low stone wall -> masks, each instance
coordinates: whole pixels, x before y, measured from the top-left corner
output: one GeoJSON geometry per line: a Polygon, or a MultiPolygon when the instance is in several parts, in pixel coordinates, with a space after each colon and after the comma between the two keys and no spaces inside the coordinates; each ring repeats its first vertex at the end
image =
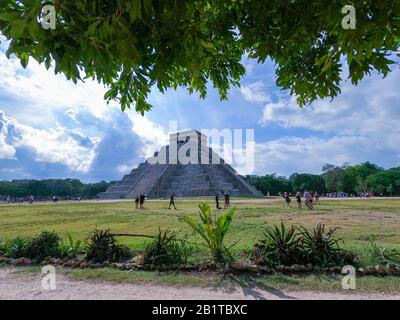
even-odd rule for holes
{"type": "MultiPolygon", "coordinates": [[[[113,263],[106,262],[102,263],[93,263],[84,259],[69,259],[47,258],[38,265],[48,265],[61,266],[67,268],[81,269],[90,268],[113,268],[121,270],[139,270],[163,272],[172,271],[196,272],[211,271],[222,273],[238,273],[267,274],[310,274],[314,273],[318,274],[322,273],[327,274],[341,274],[342,268],[338,266],[337,267],[323,268],[311,265],[304,265],[280,266],[274,267],[254,265],[236,262],[227,264],[216,263],[212,262],[196,264],[177,265],[163,265],[159,266],[151,265],[140,265],[132,261],[113,263]]],[[[357,275],[400,276],[400,268],[392,265],[378,265],[372,266],[356,268],[357,275]]],[[[35,265],[30,258],[20,258],[16,259],[0,256],[0,264],[6,264],[16,266],[28,266],[35,265]]]]}

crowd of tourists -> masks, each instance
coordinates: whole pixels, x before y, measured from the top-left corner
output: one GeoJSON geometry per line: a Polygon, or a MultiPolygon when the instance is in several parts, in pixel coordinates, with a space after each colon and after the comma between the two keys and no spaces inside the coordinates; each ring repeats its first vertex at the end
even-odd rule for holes
{"type": "MultiPolygon", "coordinates": [[[[304,199],[304,203],[306,207],[310,210],[313,210],[315,205],[319,205],[320,203],[320,196],[318,192],[309,191],[305,190],[307,191],[304,191],[303,195],[299,192],[298,191],[295,195],[296,203],[298,209],[302,209],[303,197],[304,199]]],[[[283,197],[286,208],[291,206],[291,193],[287,192],[286,192],[279,194],[283,197]]]]}

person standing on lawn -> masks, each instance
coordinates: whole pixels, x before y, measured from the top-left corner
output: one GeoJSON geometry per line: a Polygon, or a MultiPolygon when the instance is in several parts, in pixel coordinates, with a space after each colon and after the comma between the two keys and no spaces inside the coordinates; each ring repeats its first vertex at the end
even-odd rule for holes
{"type": "Polygon", "coordinates": [[[175,210],[177,209],[175,205],[175,201],[176,195],[174,192],[170,197],[170,201],[168,210],[169,209],[171,209],[171,206],[172,204],[175,210]]]}
{"type": "Polygon", "coordinates": [[[290,196],[288,192],[285,192],[284,194],[284,198],[286,206],[286,207],[290,207],[290,203],[291,201],[290,196]]]}
{"type": "Polygon", "coordinates": [[[224,209],[226,209],[230,208],[230,196],[228,191],[225,191],[224,196],[225,201],[224,204],[224,209]]]}
{"type": "Polygon", "coordinates": [[[145,198],[144,194],[141,194],[139,197],[139,199],[140,209],[144,209],[144,206],[145,198]]]}
{"type": "Polygon", "coordinates": [[[216,207],[217,209],[221,209],[220,205],[219,204],[219,199],[220,197],[218,192],[217,191],[215,198],[216,203],[216,207]]]}
{"type": "Polygon", "coordinates": [[[138,194],[135,199],[135,209],[138,209],[139,207],[139,200],[140,202],[138,194]]]}
{"type": "Polygon", "coordinates": [[[302,200],[301,193],[299,192],[297,192],[296,195],[297,208],[300,209],[302,209],[302,200]]]}

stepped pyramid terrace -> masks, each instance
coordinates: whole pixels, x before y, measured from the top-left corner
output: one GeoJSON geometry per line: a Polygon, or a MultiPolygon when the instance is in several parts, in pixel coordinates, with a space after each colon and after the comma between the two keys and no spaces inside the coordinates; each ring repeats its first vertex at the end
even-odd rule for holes
{"type": "Polygon", "coordinates": [[[174,193],[181,197],[198,196],[213,196],[217,193],[229,192],[231,196],[261,196],[260,192],[251,185],[207,145],[207,136],[195,130],[186,130],[170,135],[170,144],[163,147],[151,157],[134,169],[120,181],[98,195],[102,199],[134,198],[141,193],[150,198],[165,198],[174,193]]]}

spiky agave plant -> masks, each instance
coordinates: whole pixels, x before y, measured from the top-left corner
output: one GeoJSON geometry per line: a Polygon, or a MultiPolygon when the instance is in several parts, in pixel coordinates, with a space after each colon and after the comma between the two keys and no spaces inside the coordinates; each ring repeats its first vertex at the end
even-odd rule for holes
{"type": "Polygon", "coordinates": [[[165,265],[173,264],[177,264],[186,263],[193,249],[191,246],[182,241],[178,240],[176,232],[167,229],[163,231],[160,227],[158,234],[153,241],[146,246],[144,254],[145,258],[145,262],[148,264],[158,265],[167,264],[165,265]]]}
{"type": "Polygon", "coordinates": [[[218,216],[216,215],[212,216],[211,210],[208,204],[204,203],[199,205],[200,213],[199,212],[200,222],[196,216],[186,216],[181,219],[193,228],[194,232],[203,238],[213,257],[216,262],[222,262],[230,260],[234,260],[228,248],[224,244],[224,238],[228,231],[233,218],[233,215],[236,209],[234,208],[229,210],[218,216]]]}
{"type": "Polygon", "coordinates": [[[390,249],[385,247],[380,244],[372,237],[370,240],[368,247],[368,263],[371,264],[389,264],[397,266],[400,266],[400,251],[396,249],[390,249]]]}
{"type": "Polygon", "coordinates": [[[273,265],[273,266],[280,265],[289,265],[301,263],[303,254],[300,241],[297,230],[293,225],[287,228],[281,221],[280,227],[276,225],[272,226],[267,226],[264,233],[264,238],[255,245],[252,256],[252,260],[258,264],[273,265]]]}
{"type": "Polygon", "coordinates": [[[306,260],[314,265],[318,265],[323,267],[338,266],[346,264],[356,264],[357,257],[344,249],[340,245],[341,239],[337,239],[333,236],[338,228],[330,228],[329,230],[325,230],[325,225],[320,223],[310,231],[303,227],[299,227],[302,244],[306,260]]]}

